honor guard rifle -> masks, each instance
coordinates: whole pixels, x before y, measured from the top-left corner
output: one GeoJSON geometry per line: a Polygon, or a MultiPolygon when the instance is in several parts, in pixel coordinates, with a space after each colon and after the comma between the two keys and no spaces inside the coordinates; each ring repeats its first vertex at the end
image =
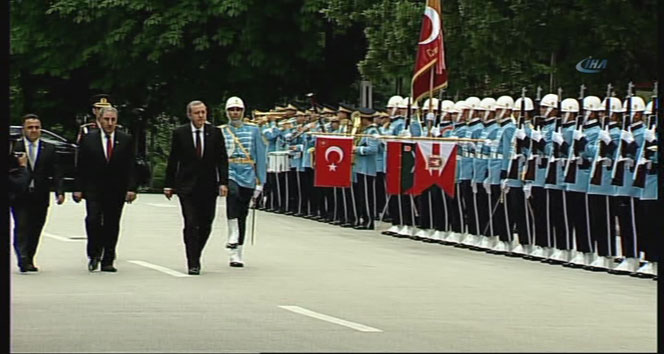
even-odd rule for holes
{"type": "MultiPolygon", "coordinates": [[[[593,164],[591,175],[589,183],[593,185],[601,185],[602,181],[602,177],[604,168],[602,159],[605,158],[608,152],[609,145],[600,140],[596,158],[593,164]]],[[[609,129],[611,114],[612,114],[611,110],[610,99],[612,96],[612,86],[610,83],[607,85],[607,89],[605,105],[605,117],[602,123],[602,129],[608,131],[609,129]]]]}
{"type": "MultiPolygon", "coordinates": [[[[514,148],[508,169],[507,178],[510,179],[518,179],[519,161],[523,153],[523,149],[524,141],[521,139],[517,139],[515,135],[513,144],[514,148]]],[[[517,123],[519,129],[523,129],[524,125],[525,117],[525,97],[526,89],[524,86],[521,91],[521,103],[520,110],[519,119],[517,123]]]]}
{"type": "Polygon", "coordinates": [[[411,99],[409,96],[407,99],[407,116],[404,129],[406,130],[410,128],[409,127],[411,122],[411,115],[412,117],[411,110],[411,99]]]}
{"type": "MultiPolygon", "coordinates": [[[[530,138],[529,150],[531,155],[527,162],[523,180],[526,181],[535,181],[535,176],[537,159],[537,155],[534,151],[534,143],[532,138],[530,138]]],[[[534,107],[536,115],[532,119],[534,125],[533,129],[540,131],[540,125],[538,121],[540,105],[542,88],[538,85],[536,93],[536,98],[534,103],[534,107]]],[[[525,102],[521,103],[524,104],[525,102]]]]}
{"type": "MultiPolygon", "coordinates": [[[[557,184],[558,167],[558,161],[562,147],[554,142],[552,142],[552,150],[551,157],[548,164],[547,174],[545,179],[545,183],[550,184],[557,184]]],[[[555,118],[555,122],[554,133],[556,132],[561,133],[562,117],[562,88],[559,87],[557,92],[558,100],[557,105],[558,117],[555,118]]]]}
{"type": "MultiPolygon", "coordinates": [[[[576,182],[577,168],[578,166],[576,162],[579,155],[579,147],[576,140],[572,139],[572,144],[570,150],[571,155],[568,159],[566,165],[564,182],[572,184],[576,182]]],[[[583,102],[585,95],[585,86],[583,83],[580,87],[580,92],[578,100],[580,104],[579,107],[579,112],[576,117],[575,124],[575,129],[580,131],[584,119],[585,113],[584,109],[583,102]]]]}
{"type": "Polygon", "coordinates": [[[319,111],[318,112],[318,107],[316,103],[315,94],[316,93],[308,93],[306,96],[310,98],[310,100],[312,107],[312,111],[317,115],[319,124],[321,128],[321,130],[324,134],[326,132],[325,129],[323,118],[319,111]]]}
{"type": "MultiPolygon", "coordinates": [[[[635,148],[635,142],[627,144],[622,140],[622,132],[618,148],[618,158],[613,171],[612,180],[612,185],[623,186],[624,182],[624,172],[626,160],[623,159],[628,158],[628,153],[635,148]]],[[[633,85],[631,81],[628,84],[628,88],[626,100],[627,100],[627,109],[625,114],[623,115],[622,130],[631,132],[631,110],[633,91],[632,93],[633,85]]]]}
{"type": "MultiPolygon", "coordinates": [[[[647,168],[647,162],[637,165],[634,177],[633,186],[641,188],[645,187],[646,174],[649,172],[656,173],[658,169],[651,167],[647,168]]],[[[658,115],[658,92],[657,94],[658,86],[657,82],[655,80],[652,98],[652,111],[648,118],[646,130],[647,129],[655,131],[658,115]]],[[[655,139],[650,142],[644,140],[644,145],[639,154],[639,158],[637,160],[637,164],[642,158],[649,162],[657,147],[657,139],[655,139]]],[[[657,164],[657,161],[653,162],[657,164]]]]}
{"type": "Polygon", "coordinates": [[[443,117],[442,107],[443,95],[444,89],[441,89],[439,94],[438,105],[438,113],[436,116],[435,122],[434,126],[439,127],[440,123],[442,123],[442,115],[443,117]]]}

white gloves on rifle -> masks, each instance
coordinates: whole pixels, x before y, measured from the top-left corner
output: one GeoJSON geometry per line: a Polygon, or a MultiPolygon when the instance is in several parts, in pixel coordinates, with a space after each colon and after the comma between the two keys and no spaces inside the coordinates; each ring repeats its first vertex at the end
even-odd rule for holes
{"type": "Polygon", "coordinates": [[[532,184],[528,183],[529,184],[525,184],[523,187],[524,194],[526,199],[528,199],[531,197],[532,193],[532,184]]]}
{"type": "Polygon", "coordinates": [[[611,141],[610,133],[605,130],[601,130],[599,134],[599,139],[605,143],[605,144],[609,144],[611,141]]]}
{"type": "Polygon", "coordinates": [[[483,186],[487,194],[491,194],[491,186],[489,181],[488,178],[483,181],[483,186]]]}
{"type": "Polygon", "coordinates": [[[621,135],[621,139],[627,143],[630,144],[634,141],[634,138],[632,133],[625,130],[622,130],[621,135]]]}
{"type": "Polygon", "coordinates": [[[431,113],[427,113],[426,118],[427,121],[435,121],[436,117],[435,119],[435,114],[430,112],[431,113]]]}
{"type": "Polygon", "coordinates": [[[653,130],[649,129],[646,129],[644,132],[644,137],[647,142],[652,142],[654,139],[655,141],[655,133],[653,128],[653,130]]]}
{"type": "Polygon", "coordinates": [[[440,136],[440,129],[437,127],[433,127],[431,130],[431,132],[432,136],[436,137],[440,136]]]}
{"type": "Polygon", "coordinates": [[[471,182],[471,186],[472,190],[473,193],[477,193],[477,184],[473,182],[471,182]]]}
{"type": "Polygon", "coordinates": [[[256,200],[259,197],[263,190],[263,185],[261,184],[257,184],[255,187],[252,197],[252,200],[256,200]]]}
{"type": "Polygon", "coordinates": [[[579,140],[584,136],[583,132],[578,129],[575,129],[573,135],[573,139],[575,140],[579,140]]]}
{"type": "Polygon", "coordinates": [[[501,189],[505,195],[506,194],[509,192],[510,187],[507,180],[503,180],[501,183],[501,189]]]}
{"type": "Polygon", "coordinates": [[[515,133],[515,137],[520,140],[522,140],[526,137],[525,130],[522,128],[518,128],[520,129],[516,129],[515,133]]]}
{"type": "Polygon", "coordinates": [[[552,136],[552,141],[559,145],[562,145],[564,141],[562,134],[559,132],[554,132],[552,136]]]}
{"type": "Polygon", "coordinates": [[[531,139],[537,142],[538,142],[542,139],[542,135],[540,131],[534,130],[533,130],[531,134],[531,139]]]}

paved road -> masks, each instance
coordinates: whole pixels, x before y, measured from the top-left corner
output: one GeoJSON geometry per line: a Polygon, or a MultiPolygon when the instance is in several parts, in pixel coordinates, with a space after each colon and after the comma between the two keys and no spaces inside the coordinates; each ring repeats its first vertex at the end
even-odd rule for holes
{"type": "Polygon", "coordinates": [[[16,352],[433,352],[517,352],[605,351],[652,352],[657,351],[657,285],[655,281],[573,269],[381,235],[378,231],[350,230],[298,218],[257,211],[257,238],[254,246],[246,246],[244,269],[229,268],[225,248],[225,211],[219,198],[218,218],[203,257],[201,276],[187,276],[178,200],[168,201],[160,195],[140,195],[138,200],[125,208],[118,250],[117,273],[87,272],[85,255],[84,204],[74,204],[70,199],[63,206],[52,206],[37,258],[38,273],[20,274],[11,262],[11,351],[16,352]]]}

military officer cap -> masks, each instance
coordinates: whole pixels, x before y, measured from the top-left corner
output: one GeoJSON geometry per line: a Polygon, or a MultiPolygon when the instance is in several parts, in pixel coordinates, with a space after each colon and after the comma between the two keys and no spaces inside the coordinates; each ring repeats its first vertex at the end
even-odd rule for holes
{"type": "Polygon", "coordinates": [[[327,114],[336,114],[337,112],[336,108],[332,106],[326,104],[322,104],[323,107],[322,112],[322,113],[327,114]]]}
{"type": "Polygon", "coordinates": [[[92,106],[96,108],[111,107],[110,98],[111,97],[107,94],[97,94],[92,97],[92,106]]]}
{"type": "Polygon", "coordinates": [[[297,107],[292,104],[288,104],[284,109],[286,111],[290,110],[295,111],[299,110],[298,109],[297,107]]]}
{"type": "Polygon", "coordinates": [[[376,112],[374,109],[370,108],[359,108],[358,110],[360,113],[360,117],[363,118],[373,119],[374,116],[376,112]]]}
{"type": "Polygon", "coordinates": [[[348,104],[344,103],[340,103],[339,106],[338,111],[340,112],[344,112],[350,114],[354,111],[355,111],[355,108],[348,104]]]}

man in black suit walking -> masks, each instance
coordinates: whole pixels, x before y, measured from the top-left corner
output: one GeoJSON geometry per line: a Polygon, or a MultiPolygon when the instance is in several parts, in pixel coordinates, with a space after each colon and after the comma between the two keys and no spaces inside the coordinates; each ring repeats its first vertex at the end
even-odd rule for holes
{"type": "Polygon", "coordinates": [[[136,198],[136,185],[134,171],[135,154],[132,136],[115,129],[117,125],[118,111],[113,107],[103,107],[99,117],[100,129],[91,131],[82,137],[79,146],[76,168],[76,190],[73,194],[74,201],[79,202],[82,198],[86,200],[86,211],[87,215],[85,221],[87,237],[87,253],[89,260],[88,271],[96,270],[101,260],[101,270],[107,272],[116,272],[117,270],[113,265],[116,255],[115,249],[118,239],[121,214],[125,202],[130,203],[136,198]]]}
{"type": "Polygon", "coordinates": [[[187,106],[187,114],[191,123],[178,127],[173,131],[170,152],[166,170],[164,194],[170,200],[173,194],[177,194],[179,199],[184,220],[184,227],[183,232],[189,275],[200,275],[200,258],[204,247],[211,231],[216,207],[216,199],[218,195],[226,196],[228,192],[228,160],[223,136],[220,130],[207,122],[207,110],[205,104],[200,101],[192,101],[187,106]]]}
{"type": "Polygon", "coordinates": [[[27,190],[17,194],[11,204],[11,210],[14,220],[14,246],[17,256],[20,272],[34,272],[39,270],[34,264],[34,258],[42,230],[45,223],[49,204],[49,191],[54,187],[57,204],[62,204],[64,200],[62,170],[58,163],[58,157],[55,150],[55,146],[41,140],[41,123],[39,117],[34,114],[28,114],[23,117],[23,138],[15,142],[13,146],[13,151],[22,155],[27,155],[28,164],[26,165],[29,177],[27,190]]]}

